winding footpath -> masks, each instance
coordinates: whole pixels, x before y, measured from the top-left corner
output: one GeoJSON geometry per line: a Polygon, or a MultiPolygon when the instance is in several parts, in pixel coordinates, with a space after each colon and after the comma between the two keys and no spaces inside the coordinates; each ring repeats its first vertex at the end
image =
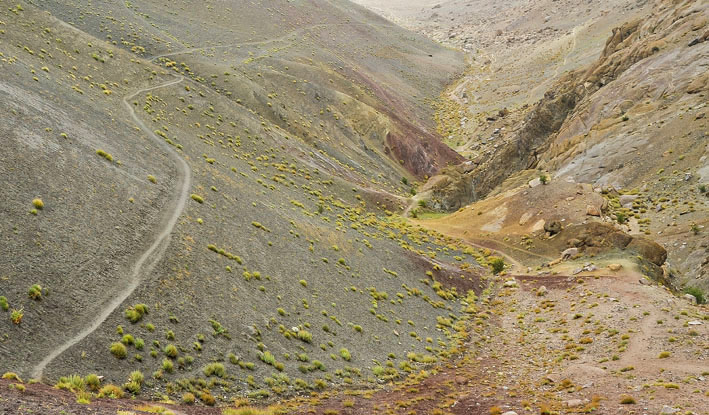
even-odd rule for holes
{"type": "Polygon", "coordinates": [[[40,380],[45,369],[50,363],[64,352],[84,339],[98,328],[135,290],[142,280],[141,276],[148,274],[164,254],[168,246],[169,238],[188,200],[191,183],[191,171],[186,161],[168,144],[152,132],[136,114],[129,101],[139,94],[149,91],[174,85],[183,81],[184,77],[178,75],[176,79],[151,87],[139,90],[125,97],[122,102],[135,123],[164,150],[177,164],[178,186],[175,192],[175,202],[165,214],[164,223],[151,244],[142,254],[133,265],[128,284],[122,287],[118,292],[112,293],[112,300],[102,308],[91,321],[89,325],[60,346],[56,348],[34,367],[31,374],[33,378],[40,380]]]}

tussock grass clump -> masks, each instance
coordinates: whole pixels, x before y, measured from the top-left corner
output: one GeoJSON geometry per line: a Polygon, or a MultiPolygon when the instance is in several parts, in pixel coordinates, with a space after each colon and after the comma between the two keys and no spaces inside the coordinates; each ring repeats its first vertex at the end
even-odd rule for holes
{"type": "Polygon", "coordinates": [[[297,335],[298,339],[302,341],[307,343],[311,343],[312,341],[312,335],[309,331],[303,330],[298,330],[297,335]]]}
{"type": "Polygon", "coordinates": [[[29,288],[28,293],[29,298],[37,301],[41,300],[42,296],[42,287],[38,284],[34,284],[29,288]]]}
{"type": "Polygon", "coordinates": [[[121,342],[121,343],[127,346],[132,345],[135,343],[135,340],[133,336],[129,334],[126,334],[122,337],[121,342]]]}
{"type": "Polygon", "coordinates": [[[2,375],[2,379],[14,380],[19,382],[21,383],[23,382],[17,374],[13,372],[7,372],[2,375]]]}
{"type": "Polygon", "coordinates": [[[165,347],[164,351],[165,355],[171,358],[176,358],[178,354],[178,350],[174,344],[169,344],[165,347]]]}
{"type": "Polygon", "coordinates": [[[65,377],[61,377],[55,387],[59,389],[70,390],[68,391],[76,392],[85,390],[86,386],[86,381],[80,376],[75,374],[65,377]]]}
{"type": "Polygon", "coordinates": [[[27,389],[26,388],[23,384],[13,383],[8,386],[12,389],[14,389],[20,392],[23,392],[27,389]]]}
{"type": "Polygon", "coordinates": [[[276,361],[275,357],[270,351],[266,351],[264,352],[259,354],[259,358],[265,363],[271,365],[273,365],[276,361]]]}
{"type": "Polygon", "coordinates": [[[351,359],[351,355],[348,349],[344,348],[341,348],[339,352],[341,357],[345,360],[348,361],[352,360],[351,359]]]}
{"type": "Polygon", "coordinates": [[[37,209],[40,210],[44,208],[44,204],[41,198],[35,198],[32,202],[33,206],[37,209]]]}
{"type": "Polygon", "coordinates": [[[124,315],[130,322],[134,324],[138,322],[142,319],[144,315],[148,314],[149,310],[146,304],[136,304],[125,311],[124,315]]]}
{"type": "Polygon", "coordinates": [[[164,358],[162,364],[162,368],[165,372],[172,373],[172,372],[174,369],[174,365],[172,361],[170,359],[166,358],[164,358]]]}
{"type": "Polygon", "coordinates": [[[113,161],[113,159],[112,155],[108,153],[101,149],[97,149],[99,150],[96,150],[96,154],[111,162],[113,161]]]}
{"type": "Polygon", "coordinates": [[[0,308],[4,311],[8,311],[9,307],[9,304],[7,298],[4,296],[0,296],[0,308]]]}
{"type": "Polygon", "coordinates": [[[195,403],[196,398],[194,394],[189,392],[187,392],[183,394],[181,399],[182,403],[187,405],[191,405],[195,403]]]}
{"type": "Polygon", "coordinates": [[[108,384],[100,389],[98,396],[100,398],[120,399],[123,398],[124,394],[123,390],[117,386],[112,384],[108,384]]]}
{"type": "Polygon", "coordinates": [[[100,378],[95,374],[88,374],[84,380],[86,385],[89,390],[94,391],[99,391],[100,387],[100,378]]]}
{"type": "Polygon", "coordinates": [[[191,194],[190,197],[195,201],[200,204],[204,203],[204,199],[202,196],[195,194],[191,194]]]}
{"type": "Polygon", "coordinates": [[[625,405],[632,404],[636,404],[636,400],[631,396],[626,394],[622,394],[620,398],[620,403],[625,405]]]}
{"type": "Polygon", "coordinates": [[[121,359],[125,359],[127,355],[127,350],[124,344],[118,342],[114,342],[110,347],[110,351],[116,358],[121,359]]]}
{"type": "Polygon", "coordinates": [[[24,312],[23,309],[13,309],[11,313],[11,320],[15,325],[19,325],[21,323],[24,316],[24,312]]]}
{"type": "Polygon", "coordinates": [[[202,391],[200,395],[200,399],[205,405],[209,406],[213,406],[216,404],[216,400],[213,395],[207,391],[202,391]]]}
{"type": "Polygon", "coordinates": [[[224,378],[226,375],[226,371],[222,363],[212,363],[208,365],[203,369],[205,376],[215,376],[220,378],[224,378]]]}

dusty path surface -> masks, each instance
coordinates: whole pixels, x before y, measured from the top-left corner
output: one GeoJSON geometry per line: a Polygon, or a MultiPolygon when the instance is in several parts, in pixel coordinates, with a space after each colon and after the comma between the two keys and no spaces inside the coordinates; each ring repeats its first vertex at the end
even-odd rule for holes
{"type": "Polygon", "coordinates": [[[330,23],[328,24],[321,24],[302,27],[287,33],[279,37],[257,41],[244,42],[222,45],[215,45],[198,47],[178,50],[148,57],[145,59],[152,61],[165,57],[187,54],[213,49],[220,49],[245,46],[259,46],[286,40],[290,37],[306,31],[318,28],[345,26],[385,27],[389,28],[396,27],[392,24],[381,24],[355,23],[330,23]]]}
{"type": "Polygon", "coordinates": [[[174,204],[169,211],[165,213],[162,226],[152,243],[137,260],[132,268],[129,283],[113,294],[111,301],[98,312],[90,324],[54,350],[35,366],[32,372],[32,377],[39,379],[48,365],[61,354],[85,338],[99,327],[135,290],[142,280],[141,276],[148,274],[163,255],[168,245],[168,241],[178,219],[184,209],[189,196],[189,191],[191,184],[191,171],[186,161],[169,145],[165,141],[154,134],[135,113],[129,101],[137,95],[145,92],[178,84],[185,79],[179,75],[176,79],[151,87],[139,90],[125,97],[123,102],[130,115],[132,120],[168,154],[176,161],[178,171],[176,194],[174,204]]]}

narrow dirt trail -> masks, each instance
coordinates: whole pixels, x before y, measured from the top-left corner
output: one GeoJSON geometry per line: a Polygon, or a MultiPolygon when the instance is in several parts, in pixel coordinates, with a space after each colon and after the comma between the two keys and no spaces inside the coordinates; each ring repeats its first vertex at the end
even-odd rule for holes
{"type": "Polygon", "coordinates": [[[307,31],[318,28],[349,26],[385,27],[395,27],[391,25],[359,23],[331,23],[327,24],[320,24],[301,27],[276,38],[257,41],[251,41],[222,45],[205,46],[178,50],[144,58],[150,61],[154,61],[161,58],[166,57],[187,54],[214,49],[220,49],[247,46],[259,46],[284,41],[291,37],[307,31]]]}
{"type": "Polygon", "coordinates": [[[145,92],[178,84],[185,79],[179,75],[176,79],[151,87],[139,90],[125,97],[123,103],[130,115],[132,120],[166,152],[176,162],[178,175],[177,180],[178,186],[175,192],[174,205],[165,214],[162,227],[154,238],[153,242],[142,254],[133,265],[128,283],[117,292],[111,294],[112,299],[100,310],[86,327],[55,349],[33,368],[31,376],[36,379],[40,379],[45,369],[50,363],[64,352],[81,341],[97,329],[135,290],[142,280],[141,276],[149,273],[163,255],[167,248],[169,238],[188,200],[191,183],[191,171],[186,161],[164,140],[156,136],[135,113],[129,101],[137,95],[145,92]]]}

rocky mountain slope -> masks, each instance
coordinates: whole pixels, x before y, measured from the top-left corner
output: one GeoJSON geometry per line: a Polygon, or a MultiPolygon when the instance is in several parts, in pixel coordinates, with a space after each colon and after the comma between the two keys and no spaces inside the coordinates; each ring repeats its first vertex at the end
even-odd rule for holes
{"type": "MultiPolygon", "coordinates": [[[[703,231],[709,216],[705,174],[707,159],[705,105],[706,97],[707,31],[706,6],[700,2],[688,1],[675,4],[658,3],[648,17],[635,19],[613,30],[598,59],[590,65],[565,73],[536,105],[517,109],[505,131],[499,126],[479,155],[471,154],[471,160],[428,182],[425,188],[432,200],[429,204],[446,209],[457,209],[471,201],[482,199],[515,173],[530,179],[543,174],[555,180],[587,183],[607,194],[612,208],[608,215],[613,221],[620,212],[626,231],[647,235],[661,242],[670,252],[670,271],[677,276],[677,286],[700,285],[707,290],[706,238],[703,231]]],[[[490,128],[500,121],[488,117],[490,128]]]]}
{"type": "Polygon", "coordinates": [[[225,10],[223,2],[83,2],[47,1],[4,4],[0,11],[0,105],[5,116],[0,131],[4,146],[0,160],[3,225],[0,241],[0,358],[2,370],[56,384],[63,376],[96,374],[143,397],[180,399],[189,393],[208,404],[238,396],[286,395],[336,384],[376,384],[372,361],[409,367],[408,352],[432,361],[449,348],[450,327],[458,316],[457,297],[432,280],[447,271],[432,269],[461,257],[470,269],[459,293],[483,289],[477,280],[480,269],[472,252],[431,233],[416,230],[390,215],[402,208],[415,178],[431,174],[460,157],[436,137],[430,102],[462,66],[461,56],[347,2],[319,0],[284,4],[280,1],[232,2],[225,10]],[[144,379],[126,382],[136,370],[144,379]]]}
{"type": "Polygon", "coordinates": [[[123,2],[46,0],[7,3],[0,10],[0,133],[6,145],[0,155],[0,213],[0,412],[23,414],[482,414],[709,414],[709,310],[705,304],[707,257],[706,124],[707,4],[696,1],[459,0],[357,1],[377,13],[344,0],[123,2]]]}

